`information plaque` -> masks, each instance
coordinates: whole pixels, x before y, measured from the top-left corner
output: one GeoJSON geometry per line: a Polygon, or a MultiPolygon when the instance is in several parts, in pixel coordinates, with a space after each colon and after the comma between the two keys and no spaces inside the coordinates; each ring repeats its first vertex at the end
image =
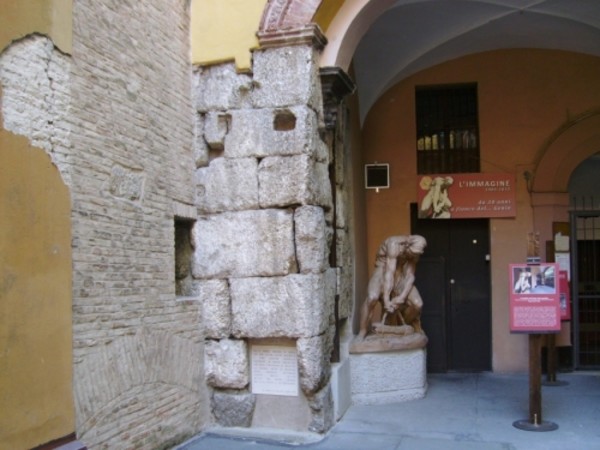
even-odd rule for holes
{"type": "Polygon", "coordinates": [[[560,299],[558,285],[558,263],[543,263],[538,265],[510,264],[510,332],[533,333],[551,333],[560,331],[561,322],[560,299]]]}
{"type": "Polygon", "coordinates": [[[287,396],[298,396],[298,373],[297,352],[295,346],[257,345],[251,345],[251,392],[254,394],[265,394],[287,396]]]}

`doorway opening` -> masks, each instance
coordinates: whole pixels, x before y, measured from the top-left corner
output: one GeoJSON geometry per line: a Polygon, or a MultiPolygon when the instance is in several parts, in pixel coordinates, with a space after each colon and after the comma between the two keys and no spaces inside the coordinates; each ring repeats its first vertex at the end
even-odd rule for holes
{"type": "Polygon", "coordinates": [[[429,339],[427,364],[429,372],[448,372],[453,371],[476,372],[491,370],[491,313],[490,246],[489,219],[418,219],[417,204],[411,204],[411,233],[422,235],[427,241],[427,248],[419,263],[416,276],[416,284],[423,298],[422,324],[425,332],[429,339]]]}
{"type": "Polygon", "coordinates": [[[572,267],[571,282],[573,298],[573,311],[574,319],[573,326],[574,360],[575,369],[594,370],[600,369],[600,208],[592,209],[575,209],[571,213],[571,229],[573,230],[571,243],[572,253],[572,267]]]}

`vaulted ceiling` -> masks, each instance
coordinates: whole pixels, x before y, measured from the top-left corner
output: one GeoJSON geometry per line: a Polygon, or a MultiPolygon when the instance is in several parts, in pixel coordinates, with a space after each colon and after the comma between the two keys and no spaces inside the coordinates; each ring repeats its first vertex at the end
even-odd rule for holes
{"type": "Polygon", "coordinates": [[[416,72],[439,63],[469,54],[496,49],[522,48],[557,49],[589,54],[600,57],[600,0],[398,0],[379,16],[360,41],[354,56],[354,65],[362,119],[381,94],[399,81],[416,72]]]}

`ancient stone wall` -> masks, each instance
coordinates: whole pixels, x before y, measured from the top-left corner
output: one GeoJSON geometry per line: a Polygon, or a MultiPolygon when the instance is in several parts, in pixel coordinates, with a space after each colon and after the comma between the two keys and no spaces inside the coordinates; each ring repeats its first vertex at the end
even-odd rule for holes
{"type": "Polygon", "coordinates": [[[46,37],[35,35],[13,43],[0,57],[4,128],[28,137],[33,144],[48,151],[71,192],[72,217],[74,388],[78,438],[91,448],[156,448],[180,441],[198,432],[207,421],[207,404],[204,380],[204,347],[198,303],[176,298],[174,277],[174,217],[195,219],[193,133],[189,55],[189,19],[186,0],[151,2],[102,0],[73,2],[73,55],[62,55],[46,37]]]}
{"type": "Polygon", "coordinates": [[[306,399],[310,418],[304,429],[323,432],[332,426],[333,412],[329,382],[333,332],[333,308],[337,282],[335,269],[330,268],[328,260],[332,236],[332,194],[328,171],[331,158],[328,147],[321,138],[323,127],[323,102],[316,58],[318,50],[307,44],[259,50],[254,53],[252,74],[237,74],[232,63],[196,69],[194,79],[196,121],[195,156],[197,167],[196,182],[199,217],[194,230],[194,252],[193,275],[202,305],[207,342],[205,349],[207,381],[212,390],[212,410],[217,423],[227,426],[249,426],[257,423],[253,408],[257,400],[250,388],[250,346],[258,340],[279,338],[294,341],[298,359],[301,393],[306,399]]]}

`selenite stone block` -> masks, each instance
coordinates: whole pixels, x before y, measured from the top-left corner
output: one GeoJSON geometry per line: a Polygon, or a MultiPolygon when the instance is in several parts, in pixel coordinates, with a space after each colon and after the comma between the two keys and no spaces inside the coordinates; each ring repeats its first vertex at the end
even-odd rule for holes
{"type": "Polygon", "coordinates": [[[327,268],[329,252],[327,230],[323,208],[315,206],[304,206],[296,209],[294,214],[295,234],[296,252],[300,273],[314,272],[319,273],[327,268]]]}
{"type": "Polygon", "coordinates": [[[224,149],[224,139],[229,130],[229,125],[231,121],[231,115],[221,112],[210,111],[206,115],[204,121],[204,138],[209,147],[213,149],[224,149]]]}
{"type": "Polygon", "coordinates": [[[230,110],[231,119],[228,132],[224,139],[225,153],[228,158],[278,156],[308,154],[321,161],[327,161],[328,156],[326,147],[320,137],[318,119],[316,113],[310,108],[306,106],[291,106],[279,108],[230,110]],[[284,126],[278,126],[277,123],[282,120],[286,122],[284,126]]]}
{"type": "Polygon", "coordinates": [[[258,209],[258,164],[255,158],[232,159],[224,158],[217,158],[206,167],[201,168],[196,171],[197,202],[199,213],[214,213],[239,210],[258,209]]]}
{"type": "Polygon", "coordinates": [[[322,206],[327,209],[331,208],[332,203],[331,190],[328,174],[328,169],[325,164],[317,162],[305,155],[288,157],[269,157],[262,160],[258,167],[259,187],[259,198],[260,206],[264,208],[275,207],[282,207],[299,204],[304,205],[308,204],[322,206]]]}
{"type": "Polygon", "coordinates": [[[266,107],[272,107],[307,104],[318,110],[323,106],[318,62],[319,52],[311,46],[297,45],[287,47],[271,48],[253,52],[253,66],[254,80],[257,86],[252,93],[252,101],[255,106],[266,107]]]}
{"type": "Polygon", "coordinates": [[[320,433],[324,433],[330,429],[334,424],[334,409],[333,398],[330,385],[329,384],[309,399],[309,405],[311,409],[312,417],[311,423],[309,425],[308,429],[313,432],[320,433]]]}
{"type": "Polygon", "coordinates": [[[291,210],[270,210],[231,212],[204,217],[199,217],[193,229],[194,254],[192,268],[192,273],[195,279],[286,275],[297,270],[296,266],[293,231],[293,215],[291,210]]]}
{"type": "Polygon", "coordinates": [[[231,315],[230,308],[229,287],[226,280],[194,280],[195,287],[201,307],[202,321],[204,327],[205,337],[212,339],[220,339],[227,338],[231,333],[231,315]]]}
{"type": "Polygon", "coordinates": [[[197,111],[204,112],[211,110],[218,110],[222,111],[249,105],[250,99],[249,95],[253,88],[253,84],[252,77],[246,74],[241,74],[237,73],[234,63],[196,68],[193,78],[193,87],[194,105],[197,111]]]}
{"type": "Polygon", "coordinates": [[[234,340],[225,339],[218,341],[206,341],[205,346],[205,372],[208,385],[218,388],[222,388],[241,389],[247,386],[249,382],[249,370],[247,346],[246,342],[241,340],[234,340]]]}
{"type": "Polygon", "coordinates": [[[232,330],[233,335],[237,337],[261,338],[274,337],[288,337],[292,338],[316,336],[322,333],[327,329],[333,309],[333,300],[327,289],[327,277],[323,274],[294,274],[283,277],[247,278],[230,278],[230,287],[233,319],[232,330]]]}
{"type": "Polygon", "coordinates": [[[211,408],[217,422],[220,426],[227,427],[250,427],[252,422],[252,418],[256,401],[256,397],[251,394],[237,394],[221,392],[214,392],[212,396],[211,408]]]}
{"type": "Polygon", "coordinates": [[[300,386],[304,393],[308,396],[312,395],[324,385],[328,378],[331,366],[330,357],[333,347],[333,332],[328,330],[325,334],[308,338],[301,338],[297,340],[298,364],[300,379],[300,386]]]}

